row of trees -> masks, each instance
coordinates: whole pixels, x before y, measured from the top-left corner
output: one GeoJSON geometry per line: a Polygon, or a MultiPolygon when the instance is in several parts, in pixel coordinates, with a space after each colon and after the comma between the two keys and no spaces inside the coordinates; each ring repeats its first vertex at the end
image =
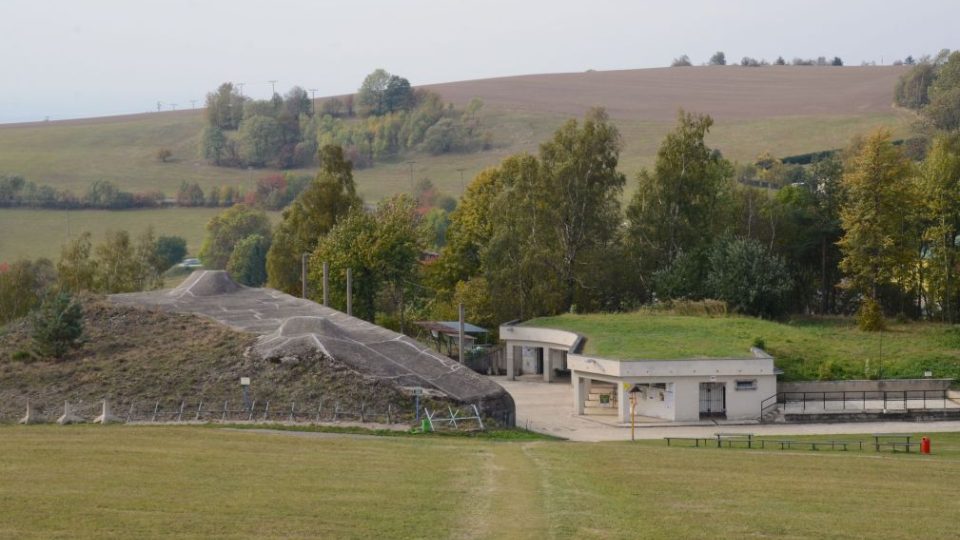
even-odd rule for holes
{"type": "Polygon", "coordinates": [[[37,184],[17,175],[0,175],[0,207],[13,207],[59,209],[108,209],[151,208],[161,206],[164,201],[164,194],[158,191],[134,193],[123,191],[115,184],[109,181],[95,181],[83,194],[78,196],[69,190],[57,189],[51,186],[37,184]]]}
{"type": "MultiPolygon", "coordinates": [[[[831,59],[821,56],[815,59],[806,59],[798,57],[793,58],[789,65],[800,66],[844,66],[843,60],[840,57],[836,56],[831,59]]],[[[743,56],[739,63],[740,66],[749,67],[755,67],[771,65],[766,59],[758,59],[747,56],[743,56]]],[[[706,65],[717,66],[723,66],[728,64],[726,56],[723,51],[718,51],[711,56],[706,65]]],[[[671,67],[688,67],[694,65],[688,55],[685,54],[673,59],[671,63],[671,67]]],[[[776,60],[771,63],[774,65],[788,65],[788,62],[780,55],[776,60]]]]}
{"type": "Polygon", "coordinates": [[[242,204],[267,210],[280,210],[287,206],[306,187],[310,180],[310,176],[276,173],[259,178],[252,190],[231,186],[214,186],[205,191],[196,183],[182,182],[175,196],[175,205],[185,207],[230,207],[236,204],[242,204]]]}
{"type": "Polygon", "coordinates": [[[407,79],[378,69],[366,77],[357,94],[344,99],[332,98],[324,101],[319,114],[314,114],[313,103],[302,88],[295,87],[282,97],[275,94],[271,100],[253,100],[243,97],[231,83],[225,83],[207,97],[207,124],[201,136],[201,151],[204,157],[216,165],[288,168],[314,165],[318,147],[330,144],[341,144],[357,167],[363,167],[413,149],[432,153],[465,152],[490,147],[490,135],[481,128],[478,114],[480,102],[472,102],[464,111],[457,111],[435,94],[422,90],[414,90],[407,79]],[[350,119],[358,112],[361,119],[350,119]]]}
{"type": "Polygon", "coordinates": [[[934,127],[943,130],[955,130],[960,128],[960,51],[951,52],[945,48],[934,57],[924,56],[914,66],[911,70],[900,77],[897,83],[894,94],[895,100],[898,105],[919,111],[934,127]]]}
{"type": "Polygon", "coordinates": [[[103,242],[94,246],[91,234],[86,231],[63,246],[60,259],[56,264],[47,259],[23,260],[0,265],[0,324],[22,317],[41,304],[43,300],[64,292],[74,293],[82,291],[109,293],[133,292],[157,287],[160,283],[160,275],[182,259],[186,253],[185,239],[174,236],[157,236],[150,228],[135,240],[125,231],[108,232],[103,242]]]}

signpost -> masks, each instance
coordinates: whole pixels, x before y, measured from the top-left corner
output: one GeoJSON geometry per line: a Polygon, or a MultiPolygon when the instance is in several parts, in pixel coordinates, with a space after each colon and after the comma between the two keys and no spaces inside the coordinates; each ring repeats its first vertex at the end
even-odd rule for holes
{"type": "Polygon", "coordinates": [[[250,377],[240,377],[240,384],[242,388],[244,404],[248,411],[250,410],[250,402],[248,390],[250,385],[250,377]]]}
{"type": "Polygon", "coordinates": [[[416,387],[414,390],[415,399],[416,421],[419,422],[420,420],[420,398],[423,392],[423,387],[416,387]]]}
{"type": "Polygon", "coordinates": [[[632,385],[634,386],[629,390],[630,397],[631,417],[631,441],[635,441],[635,411],[637,403],[637,395],[640,391],[636,385],[632,385]]]}

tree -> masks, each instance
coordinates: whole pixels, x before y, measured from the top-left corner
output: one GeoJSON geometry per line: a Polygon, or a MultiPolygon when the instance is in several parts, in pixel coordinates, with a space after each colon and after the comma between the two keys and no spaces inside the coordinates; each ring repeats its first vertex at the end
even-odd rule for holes
{"type": "Polygon", "coordinates": [[[916,110],[920,109],[929,103],[928,90],[936,78],[936,68],[931,62],[921,62],[899,77],[895,89],[895,101],[898,105],[916,110]]]}
{"type": "Polygon", "coordinates": [[[936,136],[930,151],[921,168],[920,185],[925,216],[930,224],[924,235],[930,248],[928,273],[933,303],[938,308],[942,321],[956,323],[959,306],[957,295],[956,270],[958,262],[958,252],[957,239],[960,234],[960,188],[960,135],[954,134],[936,136]]]}
{"type": "Polygon", "coordinates": [[[688,55],[684,54],[679,57],[674,59],[671,64],[671,67],[686,67],[693,66],[688,55]]]}
{"type": "Polygon", "coordinates": [[[195,207],[204,206],[205,202],[205,197],[202,189],[197,182],[189,183],[184,179],[179,187],[175,197],[177,206],[190,207],[195,207]]]}
{"type": "Polygon", "coordinates": [[[255,210],[243,204],[238,204],[211,219],[206,226],[207,234],[202,245],[199,256],[205,267],[213,269],[224,269],[237,243],[244,238],[257,234],[267,238],[271,238],[271,232],[269,220],[263,211],[255,210]]]}
{"type": "Polygon", "coordinates": [[[843,62],[841,58],[837,56],[835,56],[832,60],[830,64],[832,66],[844,66],[843,62]]]}
{"type": "Polygon", "coordinates": [[[281,127],[277,120],[269,116],[255,115],[244,119],[240,126],[237,139],[242,159],[249,164],[257,166],[262,166],[275,159],[283,143],[281,127]]]}
{"type": "Polygon", "coordinates": [[[642,170],[638,177],[638,188],[626,210],[628,251],[639,266],[642,275],[648,276],[658,268],[669,263],[682,252],[691,252],[706,244],[724,225],[719,218],[729,189],[732,167],[719,153],[706,146],[704,139],[714,121],[709,116],[686,113],[680,110],[677,127],[665,137],[658,151],[653,172],[642,170]]]}
{"type": "Polygon", "coordinates": [[[414,97],[413,91],[409,82],[406,78],[393,75],[389,78],[384,94],[384,104],[386,112],[395,112],[412,108],[414,97]]]}
{"type": "Polygon", "coordinates": [[[239,241],[235,246],[230,256],[226,269],[232,278],[243,285],[252,286],[262,286],[267,280],[266,266],[266,258],[270,242],[268,238],[258,234],[253,234],[239,241]]]}
{"type": "Polygon", "coordinates": [[[778,57],[774,63],[775,63],[775,65],[781,66],[786,65],[786,61],[785,60],[782,56],[778,56],[778,57]]]}
{"type": "Polygon", "coordinates": [[[152,237],[152,231],[148,233],[148,237],[139,247],[134,245],[127,231],[108,231],[104,242],[96,246],[97,268],[95,283],[96,290],[110,294],[142,291],[156,283],[156,270],[151,260],[154,255],[155,241],[152,237]]]}
{"type": "Polygon", "coordinates": [[[157,271],[161,273],[183,260],[187,253],[187,244],[184,238],[177,236],[161,236],[156,239],[155,251],[159,261],[160,267],[157,271]]]}
{"type": "Polygon", "coordinates": [[[940,129],[949,131],[960,129],[960,51],[953,51],[938,65],[936,78],[929,87],[929,104],[924,112],[934,125],[940,129]]]}
{"type": "Polygon", "coordinates": [[[709,65],[720,66],[726,65],[726,61],[724,52],[718,51],[712,55],[709,61],[709,65]]]}
{"type": "Polygon", "coordinates": [[[226,150],[227,140],[221,129],[216,126],[206,126],[203,131],[201,137],[201,150],[204,158],[210,161],[215,165],[221,165],[222,160],[226,150]]]}
{"type": "Polygon", "coordinates": [[[298,86],[293,86],[286,94],[283,101],[284,108],[287,114],[294,119],[298,118],[302,115],[311,115],[313,111],[312,108],[312,102],[305,89],[298,86]]]}
{"type": "Polygon", "coordinates": [[[206,114],[209,125],[222,130],[228,130],[237,129],[243,117],[243,105],[245,100],[235,89],[233,84],[228,82],[220,85],[216,92],[208,93],[206,99],[206,114]]]}
{"type": "Polygon", "coordinates": [[[340,146],[326,145],[320,151],[321,168],[313,182],[297,197],[283,213],[283,218],[276,231],[267,258],[268,281],[271,287],[293,294],[298,292],[300,287],[300,258],[303,253],[313,253],[320,239],[329,232],[338,221],[363,203],[356,193],[352,172],[352,163],[344,158],[343,150],[340,146]]]}
{"type": "Polygon", "coordinates": [[[357,103],[361,115],[366,116],[373,115],[378,116],[387,112],[387,91],[391,81],[391,75],[383,69],[377,69],[366,76],[357,94],[357,103]]]}
{"type": "Polygon", "coordinates": [[[33,339],[37,350],[41,355],[57,358],[61,358],[69,349],[77,347],[82,344],[84,328],[84,315],[82,307],[72,296],[66,293],[60,293],[48,298],[41,306],[33,318],[33,339]]]}
{"type": "Polygon", "coordinates": [[[91,233],[83,232],[63,246],[61,252],[61,257],[57,265],[59,288],[64,291],[77,292],[84,290],[93,290],[97,271],[97,263],[92,257],[91,233]]]}
{"type": "Polygon", "coordinates": [[[747,239],[725,238],[715,243],[711,249],[707,258],[707,276],[705,285],[710,297],[725,301],[733,311],[750,315],[770,318],[781,315],[787,308],[787,296],[792,287],[792,281],[784,260],[771,252],[758,241],[747,239]]]}
{"type": "Polygon", "coordinates": [[[587,297],[599,287],[594,279],[598,263],[603,265],[617,239],[617,233],[621,220],[620,201],[626,177],[616,169],[622,144],[619,132],[603,109],[591,109],[585,116],[582,125],[571,119],[555,132],[553,138],[540,146],[540,175],[542,186],[538,195],[541,202],[545,234],[528,240],[532,242],[543,242],[545,251],[553,254],[549,261],[564,287],[564,310],[573,304],[577,296],[587,297]]]}
{"type": "Polygon", "coordinates": [[[322,280],[322,262],[328,262],[331,274],[331,300],[342,309],[346,305],[345,290],[346,270],[350,269],[352,274],[355,312],[357,316],[372,321],[376,316],[376,299],[389,288],[399,290],[406,287],[406,283],[413,280],[417,267],[423,239],[415,203],[408,195],[398,195],[380,203],[374,214],[369,214],[356,207],[332,228],[318,243],[310,262],[310,279],[314,285],[311,290],[319,291],[322,280]]]}
{"type": "Polygon", "coordinates": [[[46,295],[56,281],[55,269],[52,262],[47,259],[37,259],[36,261],[24,260],[15,261],[8,266],[0,267],[0,326],[25,315],[37,306],[46,295]]]}
{"type": "Polygon", "coordinates": [[[897,268],[910,260],[912,252],[901,236],[903,211],[911,205],[911,190],[908,182],[911,172],[910,164],[893,144],[889,130],[882,129],[869,136],[847,166],[842,180],[848,196],[840,212],[844,233],[839,242],[843,255],[840,266],[852,279],[856,287],[873,301],[878,301],[881,286],[890,282],[897,268]]]}

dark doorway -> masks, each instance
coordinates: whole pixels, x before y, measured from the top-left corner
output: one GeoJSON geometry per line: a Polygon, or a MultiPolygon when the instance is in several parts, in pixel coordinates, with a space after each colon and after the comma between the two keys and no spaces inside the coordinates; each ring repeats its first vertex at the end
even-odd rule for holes
{"type": "Polygon", "coordinates": [[[710,383],[700,383],[700,418],[725,418],[726,414],[725,383],[708,382],[710,383]]]}

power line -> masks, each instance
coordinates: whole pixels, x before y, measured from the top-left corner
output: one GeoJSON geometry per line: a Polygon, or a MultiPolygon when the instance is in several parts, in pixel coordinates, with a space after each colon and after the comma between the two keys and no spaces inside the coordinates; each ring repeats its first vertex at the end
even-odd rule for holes
{"type": "Polygon", "coordinates": [[[245,85],[245,83],[241,82],[240,83],[236,83],[237,88],[238,86],[240,96],[243,97],[243,88],[245,85]]]}
{"type": "Polygon", "coordinates": [[[275,80],[268,80],[267,82],[271,84],[272,94],[272,95],[276,94],[275,88],[275,84],[279,81],[275,80]]]}

